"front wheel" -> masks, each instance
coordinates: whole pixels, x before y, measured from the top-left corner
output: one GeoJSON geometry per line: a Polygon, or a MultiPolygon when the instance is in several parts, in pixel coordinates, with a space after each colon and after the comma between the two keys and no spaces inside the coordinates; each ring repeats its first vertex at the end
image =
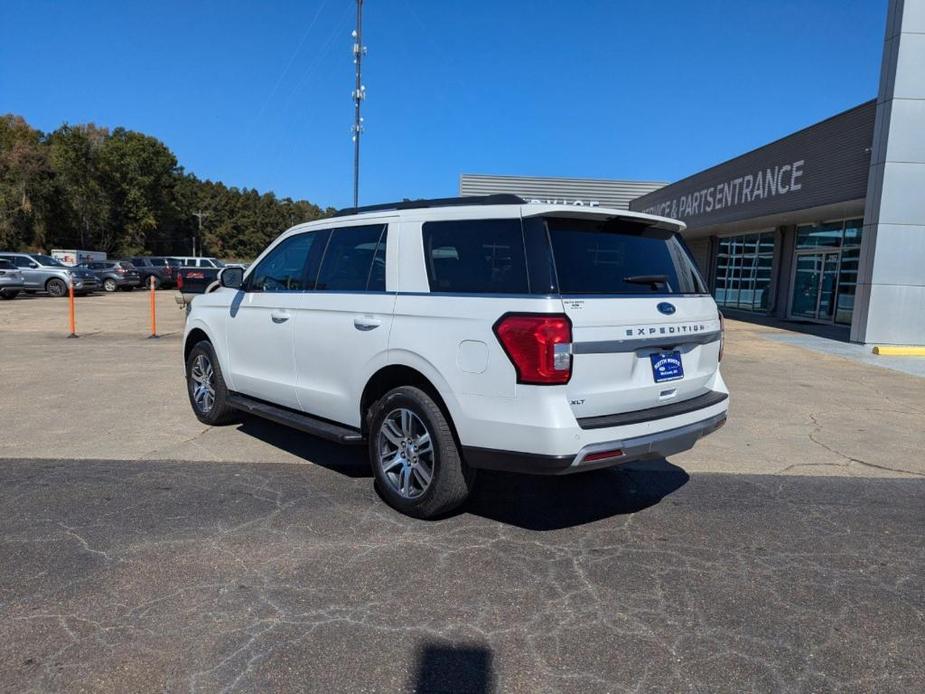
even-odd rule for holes
{"type": "Polygon", "coordinates": [[[227,404],[227,389],[213,348],[210,342],[204,340],[197,343],[190,352],[186,362],[186,370],[190,403],[196,416],[201,422],[211,425],[220,425],[229,423],[235,420],[236,411],[227,404]]]}
{"type": "Polygon", "coordinates": [[[469,468],[461,457],[448,421],[433,399],[425,391],[409,386],[402,386],[387,393],[373,406],[369,430],[369,454],[377,485],[384,499],[397,510],[410,516],[427,519],[445,514],[462,504],[469,496],[475,480],[475,471],[469,468]]]}
{"type": "Polygon", "coordinates": [[[65,282],[59,279],[50,279],[46,284],[46,290],[52,297],[64,297],[68,292],[68,288],[65,282]]]}

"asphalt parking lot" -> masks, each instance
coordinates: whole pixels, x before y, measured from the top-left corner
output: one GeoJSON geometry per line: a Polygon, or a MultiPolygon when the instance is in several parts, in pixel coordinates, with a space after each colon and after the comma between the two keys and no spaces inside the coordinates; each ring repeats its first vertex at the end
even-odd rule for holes
{"type": "Polygon", "coordinates": [[[457,514],[439,522],[415,522],[392,511],[377,498],[361,452],[320,442],[257,419],[207,430],[189,413],[179,356],[183,317],[168,292],[158,292],[160,339],[147,340],[147,295],[135,293],[77,299],[79,340],[66,340],[66,302],[37,297],[0,304],[0,394],[5,406],[0,438],[0,691],[527,691],[922,691],[925,685],[925,380],[773,340],[775,329],[730,321],[724,372],[733,394],[730,424],[692,450],[669,460],[559,479],[483,475],[473,500],[457,514]]]}

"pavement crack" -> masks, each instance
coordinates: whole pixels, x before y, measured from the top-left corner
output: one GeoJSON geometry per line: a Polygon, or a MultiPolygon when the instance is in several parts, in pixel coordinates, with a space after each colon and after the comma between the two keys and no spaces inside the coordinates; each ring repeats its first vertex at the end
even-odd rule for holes
{"type": "Polygon", "coordinates": [[[869,462],[861,459],[850,456],[830,446],[815,437],[824,429],[812,412],[809,416],[815,428],[808,434],[808,438],[814,443],[822,448],[848,462],[841,465],[834,463],[797,463],[786,467],[777,473],[782,474],[792,469],[800,467],[817,466],[822,466],[845,467],[849,464],[852,463],[875,469],[925,478],[925,474],[900,468],[896,468],[869,462]]]}

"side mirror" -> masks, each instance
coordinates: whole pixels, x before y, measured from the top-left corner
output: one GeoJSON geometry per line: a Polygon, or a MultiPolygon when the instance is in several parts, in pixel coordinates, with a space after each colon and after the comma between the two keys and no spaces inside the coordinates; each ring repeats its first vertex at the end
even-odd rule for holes
{"type": "Polygon", "coordinates": [[[243,286],[244,278],[244,270],[239,267],[225,267],[218,272],[218,279],[222,287],[234,289],[239,289],[243,286]]]}
{"type": "Polygon", "coordinates": [[[34,262],[30,262],[29,265],[30,268],[35,269],[39,268],[39,266],[38,264],[34,262]]]}

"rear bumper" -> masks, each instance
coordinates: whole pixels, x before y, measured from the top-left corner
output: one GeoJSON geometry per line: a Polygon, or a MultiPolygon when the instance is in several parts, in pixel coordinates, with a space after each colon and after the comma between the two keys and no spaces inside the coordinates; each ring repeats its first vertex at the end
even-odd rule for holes
{"type": "Polygon", "coordinates": [[[532,474],[561,475],[609,467],[647,458],[663,458],[692,448],[699,439],[715,431],[724,425],[728,414],[724,411],[700,421],[667,430],[624,439],[594,443],[583,446],[577,453],[569,455],[543,455],[474,447],[463,447],[463,454],[467,464],[475,468],[532,474]],[[609,452],[615,453],[604,457],[598,456],[609,452]]]}

